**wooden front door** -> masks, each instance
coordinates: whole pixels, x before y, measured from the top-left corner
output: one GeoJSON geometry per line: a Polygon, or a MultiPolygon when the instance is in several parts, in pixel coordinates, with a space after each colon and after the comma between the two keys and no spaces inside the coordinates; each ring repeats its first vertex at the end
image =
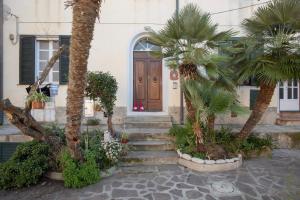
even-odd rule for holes
{"type": "Polygon", "coordinates": [[[154,57],[150,55],[150,52],[134,52],[133,73],[134,73],[133,84],[133,104],[137,104],[139,106],[141,101],[146,111],[151,112],[157,112],[162,111],[162,60],[154,57]]]}

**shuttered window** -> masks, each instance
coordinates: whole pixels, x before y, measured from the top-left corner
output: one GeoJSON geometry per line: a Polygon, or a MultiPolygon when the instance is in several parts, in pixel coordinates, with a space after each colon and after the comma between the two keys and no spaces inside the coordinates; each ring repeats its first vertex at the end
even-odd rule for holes
{"type": "Polygon", "coordinates": [[[60,74],[59,81],[61,85],[67,84],[68,82],[69,64],[69,52],[70,40],[70,36],[60,36],[59,39],[59,44],[60,46],[64,45],[66,46],[66,50],[62,53],[60,57],[59,68],[60,74]]]}
{"type": "Polygon", "coordinates": [[[40,75],[42,71],[45,67],[48,61],[60,45],[64,44],[67,48],[61,55],[60,58],[54,66],[50,73],[45,82],[51,83],[55,83],[66,84],[68,79],[69,57],[69,52],[70,36],[59,36],[58,39],[60,40],[44,40],[38,39],[34,36],[26,36],[20,36],[20,52],[19,75],[19,83],[23,85],[29,85],[34,83],[36,79],[40,75]]]}
{"type": "Polygon", "coordinates": [[[20,39],[20,52],[19,59],[20,57],[19,74],[19,83],[28,85],[29,84],[33,84],[35,80],[35,40],[36,40],[35,36],[21,36],[20,39]]]}
{"type": "MultiPolygon", "coordinates": [[[[58,40],[37,40],[36,44],[37,48],[37,52],[36,57],[37,55],[36,64],[36,76],[39,77],[40,77],[47,64],[49,60],[58,49],[59,48],[59,44],[58,40]]],[[[45,83],[59,83],[59,60],[57,60],[53,67],[50,71],[44,82],[45,83]]]]}

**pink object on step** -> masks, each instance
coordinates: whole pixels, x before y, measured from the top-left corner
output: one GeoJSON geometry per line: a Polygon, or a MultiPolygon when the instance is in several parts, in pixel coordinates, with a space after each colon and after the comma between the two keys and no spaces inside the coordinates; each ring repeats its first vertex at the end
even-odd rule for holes
{"type": "Polygon", "coordinates": [[[141,99],[139,107],[139,111],[144,111],[145,110],[141,99]]]}
{"type": "Polygon", "coordinates": [[[138,107],[136,101],[134,102],[133,111],[138,111],[138,107]]]}

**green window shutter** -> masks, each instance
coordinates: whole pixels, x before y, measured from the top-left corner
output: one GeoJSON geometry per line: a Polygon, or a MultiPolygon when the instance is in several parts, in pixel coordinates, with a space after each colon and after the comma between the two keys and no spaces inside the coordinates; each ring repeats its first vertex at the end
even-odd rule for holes
{"type": "Polygon", "coordinates": [[[64,85],[68,83],[69,63],[69,52],[70,40],[71,36],[59,36],[59,46],[64,45],[66,46],[66,50],[61,54],[59,62],[59,73],[60,75],[59,79],[59,83],[62,85],[64,85]]]}
{"type": "Polygon", "coordinates": [[[35,81],[35,36],[21,36],[20,39],[20,43],[19,72],[19,84],[28,85],[33,84],[35,81]]]}
{"type": "Polygon", "coordinates": [[[3,111],[0,111],[0,125],[3,125],[4,118],[4,114],[3,111]]]}
{"type": "Polygon", "coordinates": [[[253,110],[254,107],[256,102],[257,97],[259,93],[259,90],[253,90],[255,89],[251,90],[250,91],[250,105],[249,103],[250,107],[250,110],[253,110]]]}

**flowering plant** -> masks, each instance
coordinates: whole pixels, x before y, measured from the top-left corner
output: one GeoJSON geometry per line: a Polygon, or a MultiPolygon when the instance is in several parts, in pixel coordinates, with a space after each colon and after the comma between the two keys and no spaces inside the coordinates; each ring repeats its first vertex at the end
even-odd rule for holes
{"type": "Polygon", "coordinates": [[[119,162],[118,161],[121,155],[122,149],[122,145],[117,141],[113,139],[108,142],[102,142],[102,145],[101,145],[105,152],[107,158],[113,163],[119,162]]]}

